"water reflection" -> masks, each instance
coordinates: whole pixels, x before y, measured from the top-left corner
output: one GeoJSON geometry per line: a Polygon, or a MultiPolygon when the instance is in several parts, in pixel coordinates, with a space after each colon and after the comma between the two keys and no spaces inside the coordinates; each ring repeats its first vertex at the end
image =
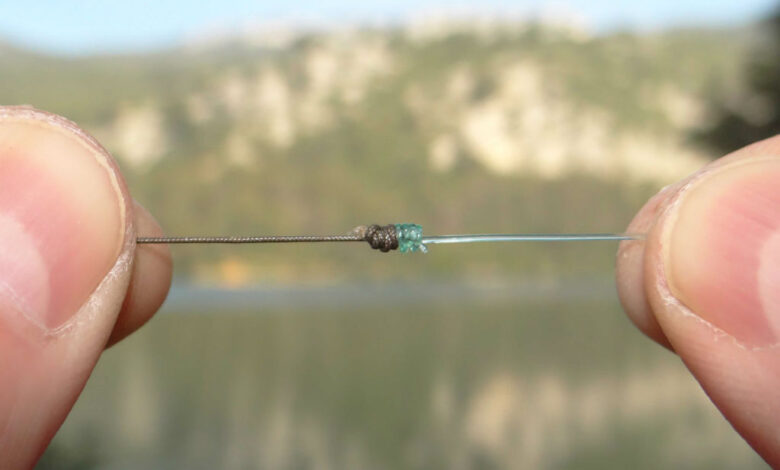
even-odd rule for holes
{"type": "Polygon", "coordinates": [[[498,287],[454,285],[400,286],[370,286],[367,292],[355,288],[277,289],[235,293],[179,288],[161,315],[132,339],[108,351],[40,468],[62,468],[69,456],[79,456],[78,468],[198,468],[341,469],[390,468],[428,469],[661,467],[692,468],[766,468],[723,420],[676,358],[640,336],[620,312],[609,280],[580,283],[543,283],[498,287]],[[182,314],[176,310],[190,311],[198,304],[200,315],[182,314]]]}

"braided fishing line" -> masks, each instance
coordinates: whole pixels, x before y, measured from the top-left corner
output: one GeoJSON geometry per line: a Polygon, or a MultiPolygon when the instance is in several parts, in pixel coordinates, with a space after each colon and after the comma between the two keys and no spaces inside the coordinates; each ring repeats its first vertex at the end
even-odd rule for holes
{"type": "Polygon", "coordinates": [[[398,250],[402,252],[427,252],[427,245],[440,244],[454,244],[496,242],[556,242],[641,240],[645,238],[645,234],[617,233],[556,234],[467,234],[428,236],[423,236],[422,226],[415,224],[399,224],[359,226],[347,235],[311,236],[228,236],[206,237],[202,236],[166,237],[137,237],[137,244],[245,244],[290,243],[353,242],[366,242],[374,249],[384,252],[398,250]]]}

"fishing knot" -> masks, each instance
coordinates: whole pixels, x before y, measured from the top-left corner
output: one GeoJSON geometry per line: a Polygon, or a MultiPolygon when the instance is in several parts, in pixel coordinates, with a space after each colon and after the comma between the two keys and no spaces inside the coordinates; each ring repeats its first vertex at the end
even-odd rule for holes
{"type": "Polygon", "coordinates": [[[388,252],[392,250],[396,250],[399,246],[397,234],[396,226],[392,224],[383,226],[375,224],[366,227],[364,238],[373,249],[377,249],[383,252],[388,252]]]}

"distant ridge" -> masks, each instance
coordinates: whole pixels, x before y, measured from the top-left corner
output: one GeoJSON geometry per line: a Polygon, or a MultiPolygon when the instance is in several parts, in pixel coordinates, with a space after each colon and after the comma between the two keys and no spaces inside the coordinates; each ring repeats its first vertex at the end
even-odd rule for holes
{"type": "MultiPolygon", "coordinates": [[[[620,231],[647,195],[703,165],[712,155],[694,145],[689,136],[708,119],[708,97],[738,91],[747,34],[739,29],[686,29],[638,34],[620,32],[592,36],[567,27],[525,23],[512,27],[465,23],[430,35],[396,27],[305,33],[270,48],[266,42],[216,41],[207,47],[181,47],[149,53],[62,58],[42,55],[0,42],[0,103],[29,104],[68,116],[88,128],[118,159],[136,197],[153,210],[170,234],[339,233],[361,223],[418,222],[434,232],[481,231],[620,231]]],[[[235,259],[232,250],[182,251],[179,273],[194,278],[244,283],[268,276],[275,280],[342,276],[345,267],[362,265],[361,254],[324,250],[304,255],[283,250],[255,250],[235,259]]],[[[480,257],[475,249],[459,258],[473,272],[513,272],[528,266],[501,258],[480,257]]],[[[579,253],[528,251],[521,258],[542,270],[572,262],[587,269],[579,253]]],[[[365,276],[409,275],[402,265],[390,260],[365,276]]],[[[425,264],[420,271],[447,272],[446,264],[425,264]]]]}

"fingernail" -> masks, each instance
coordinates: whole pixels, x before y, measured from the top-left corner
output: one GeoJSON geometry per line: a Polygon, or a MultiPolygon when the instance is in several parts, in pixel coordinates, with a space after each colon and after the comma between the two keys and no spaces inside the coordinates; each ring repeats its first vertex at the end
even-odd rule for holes
{"type": "Polygon", "coordinates": [[[32,323],[46,331],[52,331],[67,323],[81,307],[116,262],[124,240],[126,214],[124,200],[116,177],[106,157],[99,148],[68,126],[37,112],[0,108],[0,321],[32,323]]]}
{"type": "Polygon", "coordinates": [[[777,344],[780,337],[780,158],[767,157],[728,164],[698,176],[680,194],[671,209],[663,242],[666,279],[672,294],[692,312],[745,345],[759,347],[777,344]]]}

